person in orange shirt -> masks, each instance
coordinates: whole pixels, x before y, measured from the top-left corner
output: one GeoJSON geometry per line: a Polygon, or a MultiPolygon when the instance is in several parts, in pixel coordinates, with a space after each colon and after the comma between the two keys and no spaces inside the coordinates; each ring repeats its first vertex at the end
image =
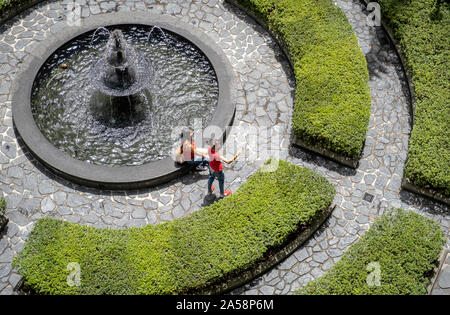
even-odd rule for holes
{"type": "Polygon", "coordinates": [[[183,155],[184,159],[184,164],[195,167],[197,171],[203,171],[207,170],[206,166],[210,163],[206,158],[208,157],[203,153],[198,150],[197,149],[195,142],[193,138],[194,134],[192,130],[188,130],[188,131],[181,134],[182,144],[180,150],[183,155]]]}

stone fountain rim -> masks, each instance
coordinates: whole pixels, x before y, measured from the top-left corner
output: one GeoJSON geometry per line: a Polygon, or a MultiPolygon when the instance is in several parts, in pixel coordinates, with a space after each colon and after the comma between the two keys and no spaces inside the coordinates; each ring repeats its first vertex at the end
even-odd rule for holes
{"type": "Polygon", "coordinates": [[[136,25],[157,26],[182,36],[200,49],[207,57],[215,70],[219,86],[219,95],[218,104],[212,120],[209,126],[217,126],[224,130],[224,137],[226,128],[232,124],[236,108],[236,76],[229,61],[223,52],[213,40],[197,28],[171,16],[151,14],[146,12],[113,12],[81,19],[81,25],[67,27],[67,22],[62,21],[54,25],[50,30],[51,35],[36,45],[22,64],[13,82],[12,93],[12,114],[15,127],[27,148],[37,160],[52,170],[56,174],[77,184],[84,186],[102,189],[121,190],[138,189],[162,184],[179,177],[190,170],[185,167],[178,167],[171,157],[139,166],[127,166],[113,167],[96,165],[81,161],[58,149],[44,137],[34,120],[31,109],[31,96],[33,84],[38,73],[45,61],[56,51],[69,41],[81,35],[103,26],[136,25]]]}

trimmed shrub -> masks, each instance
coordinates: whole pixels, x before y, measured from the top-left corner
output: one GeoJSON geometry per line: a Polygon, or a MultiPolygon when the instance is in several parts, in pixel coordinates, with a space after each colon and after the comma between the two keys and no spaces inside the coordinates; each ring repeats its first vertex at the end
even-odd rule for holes
{"type": "Polygon", "coordinates": [[[431,188],[450,198],[450,55],[450,38],[449,34],[450,16],[450,2],[431,0],[398,1],[388,0],[379,0],[383,16],[391,27],[405,54],[415,87],[416,102],[415,107],[415,124],[411,135],[410,146],[407,164],[405,170],[405,176],[415,185],[425,188],[431,188]]]}
{"type": "Polygon", "coordinates": [[[365,141],[370,116],[371,102],[370,89],[368,83],[369,78],[366,60],[360,48],[356,37],[344,13],[329,0],[237,0],[239,4],[252,11],[264,21],[272,32],[284,43],[294,67],[296,82],[296,96],[293,121],[294,134],[308,144],[320,146],[341,156],[353,159],[359,158],[365,141]]]}
{"type": "Polygon", "coordinates": [[[341,260],[321,278],[311,282],[304,288],[299,290],[298,294],[325,295],[418,295],[427,293],[427,286],[430,281],[430,277],[445,243],[445,236],[437,223],[418,214],[400,209],[393,209],[377,219],[367,233],[345,253],[341,260]],[[380,286],[369,286],[367,281],[370,274],[374,269],[369,268],[371,263],[378,263],[381,271],[380,286]]]}
{"type": "Polygon", "coordinates": [[[14,264],[24,278],[26,287],[40,294],[168,294],[191,293],[239,274],[254,267],[269,254],[283,246],[289,239],[313,223],[331,204],[335,195],[334,187],[323,177],[312,171],[280,161],[279,168],[272,173],[259,170],[232,195],[187,217],[155,226],[118,230],[100,229],[49,219],[39,220],[26,243],[24,249],[14,260],[14,264]],[[78,263],[81,268],[81,287],[69,287],[66,280],[69,273],[67,267],[69,263],[78,263]]]}

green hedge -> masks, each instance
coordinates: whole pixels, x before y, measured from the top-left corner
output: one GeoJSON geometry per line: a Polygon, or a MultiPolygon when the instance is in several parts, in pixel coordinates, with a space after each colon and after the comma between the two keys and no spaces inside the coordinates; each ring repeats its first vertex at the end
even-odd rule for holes
{"type": "Polygon", "coordinates": [[[379,0],[383,16],[391,27],[405,54],[415,87],[416,102],[415,106],[415,123],[411,138],[408,160],[405,171],[405,175],[412,183],[425,188],[432,188],[442,193],[446,196],[450,196],[450,54],[450,3],[442,3],[438,8],[436,0],[421,0],[407,1],[379,0]]]}
{"type": "Polygon", "coordinates": [[[359,157],[363,148],[370,116],[371,102],[370,89],[368,83],[369,78],[366,60],[360,48],[356,37],[344,13],[329,0],[238,0],[239,4],[250,10],[265,21],[271,31],[275,33],[285,45],[294,66],[297,87],[293,123],[294,134],[308,144],[320,146],[341,156],[354,159],[359,157]]]}
{"type": "Polygon", "coordinates": [[[0,217],[4,216],[6,212],[6,200],[4,198],[0,198],[0,217]]]}
{"type": "Polygon", "coordinates": [[[6,13],[9,10],[18,6],[18,5],[22,5],[25,3],[29,3],[32,1],[30,0],[0,0],[0,17],[6,13]]]}
{"type": "Polygon", "coordinates": [[[12,4],[16,3],[20,3],[20,1],[8,0],[0,0],[0,15],[2,15],[7,9],[11,7],[12,4]]]}
{"type": "Polygon", "coordinates": [[[319,279],[311,282],[304,288],[298,291],[299,294],[326,295],[413,295],[426,294],[431,274],[434,268],[445,243],[445,236],[437,223],[420,215],[400,209],[391,210],[384,215],[378,218],[371,228],[358,242],[353,245],[337,264],[328,271],[326,275],[319,279]],[[381,273],[380,286],[368,286],[367,281],[369,275],[374,269],[367,270],[369,264],[374,262],[379,263],[381,273]]]}
{"type": "Polygon", "coordinates": [[[25,286],[40,294],[171,294],[193,292],[254,267],[270,252],[277,249],[296,233],[312,223],[332,203],[335,193],[334,187],[324,178],[312,171],[281,161],[278,170],[272,173],[258,171],[234,194],[185,218],[154,226],[119,230],[101,229],[73,224],[52,219],[43,219],[38,221],[23,250],[14,260],[14,264],[25,279],[25,286]],[[69,287],[66,282],[68,274],[67,265],[72,262],[81,264],[81,287],[69,287]]]}

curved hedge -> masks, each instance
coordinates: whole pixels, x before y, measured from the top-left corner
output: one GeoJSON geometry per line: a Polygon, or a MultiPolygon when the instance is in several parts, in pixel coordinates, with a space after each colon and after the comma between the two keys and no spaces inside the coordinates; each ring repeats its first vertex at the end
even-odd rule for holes
{"type": "Polygon", "coordinates": [[[426,294],[428,285],[430,281],[430,277],[445,243],[446,239],[444,234],[437,223],[418,214],[399,209],[394,209],[379,217],[368,231],[358,242],[354,244],[336,265],[329,270],[325,276],[309,283],[305,288],[299,290],[298,294],[313,295],[411,295],[426,294]],[[375,270],[368,268],[369,264],[376,262],[380,265],[380,286],[368,286],[367,281],[369,274],[375,270]]]}
{"type": "Polygon", "coordinates": [[[404,52],[413,80],[416,99],[415,108],[415,122],[411,137],[409,154],[405,170],[405,177],[415,185],[425,188],[431,188],[450,198],[450,55],[450,38],[449,34],[450,16],[450,5],[448,1],[424,0],[404,1],[378,0],[382,9],[383,17],[387,20],[404,52]],[[442,2],[438,7],[437,2],[442,2]]]}
{"type": "Polygon", "coordinates": [[[368,83],[369,78],[366,60],[360,48],[356,37],[344,13],[329,0],[236,0],[237,3],[254,13],[266,23],[269,28],[281,41],[288,52],[295,71],[296,83],[296,96],[293,121],[294,134],[309,145],[318,146],[344,157],[352,159],[358,159],[363,148],[370,116],[371,102],[370,89],[368,83]]]}
{"type": "Polygon", "coordinates": [[[40,294],[171,294],[195,292],[256,266],[269,253],[281,247],[298,232],[309,226],[332,203],[335,193],[334,187],[324,178],[312,171],[280,161],[279,168],[273,173],[258,171],[234,194],[185,218],[154,226],[118,230],[100,229],[73,224],[52,219],[43,219],[38,221],[22,251],[13,261],[25,281],[25,286],[40,294]],[[81,265],[81,287],[69,287],[66,282],[68,264],[73,262],[81,265]]]}

